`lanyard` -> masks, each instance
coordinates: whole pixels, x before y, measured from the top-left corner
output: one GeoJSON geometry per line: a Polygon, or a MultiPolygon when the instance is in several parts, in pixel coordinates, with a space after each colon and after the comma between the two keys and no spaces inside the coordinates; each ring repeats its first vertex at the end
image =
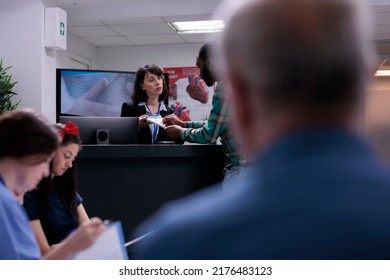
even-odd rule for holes
{"type": "MultiPolygon", "coordinates": [[[[151,128],[152,140],[153,145],[156,141],[159,131],[159,126],[156,124],[149,124],[150,130],[151,128]]],[[[148,116],[153,117],[161,117],[160,114],[160,106],[159,104],[158,110],[156,114],[153,114],[149,108],[145,102],[145,104],[146,112],[148,116]]]]}

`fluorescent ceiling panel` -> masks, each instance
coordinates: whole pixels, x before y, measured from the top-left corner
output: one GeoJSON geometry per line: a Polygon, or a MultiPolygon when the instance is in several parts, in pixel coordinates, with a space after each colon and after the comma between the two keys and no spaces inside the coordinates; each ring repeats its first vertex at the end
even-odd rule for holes
{"type": "Polygon", "coordinates": [[[205,21],[192,21],[172,22],[170,23],[171,27],[179,34],[198,33],[202,33],[219,32],[223,29],[225,25],[223,21],[221,20],[207,20],[205,21]]]}

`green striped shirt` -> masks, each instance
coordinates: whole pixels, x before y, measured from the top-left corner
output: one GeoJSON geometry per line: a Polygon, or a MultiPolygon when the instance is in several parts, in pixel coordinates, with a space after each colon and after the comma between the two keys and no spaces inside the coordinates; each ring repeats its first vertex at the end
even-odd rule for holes
{"type": "Polygon", "coordinates": [[[225,165],[225,169],[238,165],[239,165],[239,160],[237,147],[229,126],[230,117],[228,115],[228,103],[221,92],[221,88],[220,83],[218,83],[213,96],[212,104],[212,108],[208,117],[207,121],[191,121],[185,122],[185,128],[182,133],[181,139],[189,142],[205,144],[208,143],[216,143],[217,139],[220,138],[226,158],[225,165]]]}

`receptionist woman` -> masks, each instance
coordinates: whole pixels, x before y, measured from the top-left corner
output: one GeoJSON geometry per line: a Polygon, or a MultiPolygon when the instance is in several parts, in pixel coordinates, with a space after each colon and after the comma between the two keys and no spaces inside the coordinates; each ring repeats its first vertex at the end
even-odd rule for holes
{"type": "Polygon", "coordinates": [[[133,91],[131,98],[131,102],[123,103],[121,111],[121,117],[139,117],[139,131],[137,137],[137,143],[142,144],[152,144],[160,142],[171,141],[173,142],[164,131],[164,128],[148,120],[153,119],[158,122],[165,116],[173,113],[172,109],[165,105],[164,101],[168,96],[168,91],[166,83],[164,79],[162,69],[153,64],[147,64],[137,70],[133,91]]]}

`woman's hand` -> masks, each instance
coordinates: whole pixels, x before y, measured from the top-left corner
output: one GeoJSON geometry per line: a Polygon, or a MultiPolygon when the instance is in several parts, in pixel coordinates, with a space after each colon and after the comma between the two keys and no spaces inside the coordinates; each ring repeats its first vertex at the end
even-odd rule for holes
{"type": "Polygon", "coordinates": [[[43,256],[44,259],[68,259],[77,253],[90,247],[102,233],[106,228],[106,227],[100,218],[93,218],[79,225],[76,231],[75,231],[62,241],[60,246],[54,246],[48,253],[43,256]]]}
{"type": "Polygon", "coordinates": [[[148,125],[147,119],[147,115],[141,115],[138,119],[139,123],[139,127],[143,127],[148,125]]]}
{"type": "Polygon", "coordinates": [[[79,251],[86,249],[92,245],[96,240],[99,235],[106,229],[106,227],[102,221],[101,220],[101,219],[95,217],[81,224],[78,228],[70,237],[70,240],[73,236],[73,244],[75,249],[79,251]]]}

